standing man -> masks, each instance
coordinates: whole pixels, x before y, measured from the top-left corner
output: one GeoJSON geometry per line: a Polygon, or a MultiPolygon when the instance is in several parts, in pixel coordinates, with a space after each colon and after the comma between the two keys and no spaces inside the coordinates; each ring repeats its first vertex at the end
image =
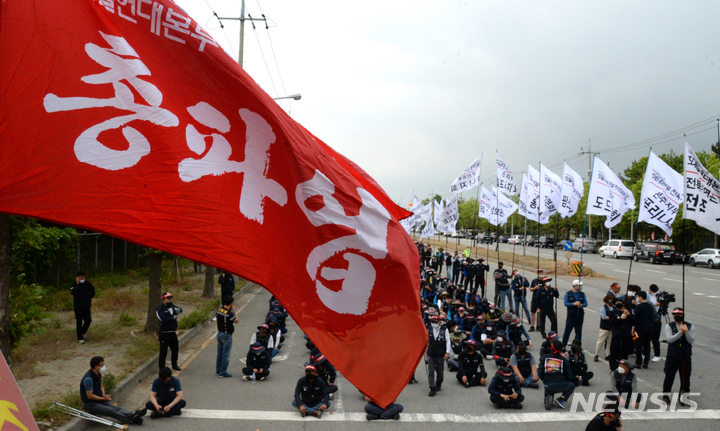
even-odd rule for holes
{"type": "Polygon", "coordinates": [[[232,336],[234,332],[234,324],[238,324],[239,320],[235,313],[235,308],[233,304],[234,299],[233,296],[226,296],[222,298],[223,305],[215,311],[218,331],[217,336],[216,376],[226,378],[233,377],[227,373],[232,345],[232,336]]]}
{"type": "Polygon", "coordinates": [[[104,358],[98,356],[91,358],[90,365],[90,369],[84,376],[80,385],[80,395],[83,405],[83,409],[89,413],[95,415],[109,416],[120,421],[125,424],[134,423],[140,425],[143,421],[142,417],[147,413],[147,409],[143,409],[137,410],[133,413],[110,403],[112,399],[110,395],[106,395],[104,387],[102,383],[102,375],[106,370],[104,363],[104,358]]]}
{"type": "Polygon", "coordinates": [[[640,369],[641,367],[647,369],[650,359],[650,350],[653,324],[655,320],[655,307],[647,301],[647,293],[642,291],[637,294],[639,304],[634,308],[635,324],[635,331],[637,335],[635,342],[636,363],[635,368],[640,369]]]}
{"type": "MultiPolygon", "coordinates": [[[[668,344],[668,349],[665,367],[665,377],[663,385],[663,392],[666,394],[670,393],[674,382],[675,374],[679,372],[680,376],[680,393],[681,395],[690,391],[690,384],[692,345],[695,339],[695,326],[684,320],[684,309],[679,307],[672,310],[672,313],[674,321],[665,325],[665,332],[668,344]]],[[[669,396],[665,395],[662,399],[669,405],[670,403],[669,396]]],[[[686,406],[686,402],[680,401],[681,405],[686,406]]]]}
{"type": "Polygon", "coordinates": [[[462,261],[464,260],[459,256],[458,251],[455,251],[453,257],[451,258],[452,274],[452,280],[453,284],[458,285],[460,276],[462,261]]]}
{"type": "Polygon", "coordinates": [[[572,290],[566,293],[564,297],[564,302],[567,309],[567,313],[565,330],[562,341],[564,346],[567,346],[568,340],[571,332],[575,329],[575,339],[582,341],[582,328],[584,321],[584,307],[588,306],[586,295],[581,291],[583,283],[578,279],[574,279],[572,290]]]}
{"type": "Polygon", "coordinates": [[[181,415],[181,409],[186,406],[186,401],[183,399],[182,390],[179,379],[172,376],[172,370],[165,366],[159,373],[159,378],[155,379],[152,385],[150,399],[146,404],[146,408],[151,411],[151,419],[181,415]]]}
{"type": "Polygon", "coordinates": [[[621,296],[620,291],[621,291],[621,287],[620,283],[616,282],[613,282],[610,287],[609,292],[608,290],[607,295],[610,295],[614,297],[612,298],[616,298],[621,296]]]}
{"type": "Polygon", "coordinates": [[[178,361],[179,345],[176,331],[177,329],[177,321],[178,315],[183,312],[181,308],[173,304],[173,295],[169,292],[165,292],[162,296],[162,303],[156,311],[156,315],[160,321],[159,338],[160,345],[159,358],[159,369],[164,368],[167,354],[168,347],[171,351],[171,359],[172,369],[178,371],[182,371],[177,362],[178,361]]]}
{"type": "MultiPolygon", "coordinates": [[[[531,313],[530,324],[530,328],[529,332],[535,332],[536,316],[536,311],[538,308],[538,298],[540,290],[543,285],[542,279],[545,278],[543,269],[537,269],[537,277],[531,282],[530,289],[532,296],[530,307],[531,313]]],[[[539,322],[538,323],[538,330],[539,328],[539,322]]]]}
{"type": "Polygon", "coordinates": [[[503,261],[498,261],[498,268],[494,271],[493,276],[495,283],[495,288],[494,303],[500,306],[501,309],[505,310],[505,296],[507,296],[510,308],[512,305],[510,295],[510,284],[507,271],[503,267],[503,261]]]}
{"type": "Polygon", "coordinates": [[[531,322],[530,310],[529,312],[526,296],[530,285],[528,280],[523,276],[520,273],[517,269],[513,271],[512,287],[515,305],[514,309],[521,318],[523,310],[524,310],[529,322],[531,322]]]}
{"type": "Polygon", "coordinates": [[[657,299],[657,296],[659,289],[656,284],[651,284],[649,287],[649,291],[647,299],[650,304],[654,306],[656,312],[651,333],[651,340],[654,352],[654,357],[650,360],[653,362],[659,362],[661,359],[660,340],[659,340],[662,327],[662,317],[659,313],[659,308],[660,304],[657,299]]]}
{"type": "Polygon", "coordinates": [[[221,287],[221,298],[225,298],[227,296],[233,296],[235,288],[235,283],[233,275],[222,269],[220,276],[218,278],[218,282],[221,287]]]}
{"type": "Polygon", "coordinates": [[[76,330],[77,338],[80,344],[84,344],[87,331],[92,321],[91,316],[91,301],[95,294],[95,288],[86,278],[84,271],[78,271],[75,282],[71,286],[71,293],[73,296],[73,305],[76,321],[76,330]]]}
{"type": "Polygon", "coordinates": [[[426,355],[429,370],[428,379],[430,391],[428,396],[433,397],[437,392],[441,390],[444,374],[444,361],[450,357],[451,349],[451,344],[449,332],[446,327],[442,322],[442,316],[430,316],[430,326],[427,326],[429,340],[426,355]],[[437,371],[437,380],[434,376],[437,371]]]}
{"type": "Polygon", "coordinates": [[[551,325],[551,331],[557,332],[557,318],[554,309],[554,300],[559,297],[559,293],[556,287],[551,287],[552,278],[544,277],[542,280],[542,286],[538,291],[538,295],[537,302],[538,306],[537,310],[539,322],[537,324],[543,338],[546,338],[545,326],[546,318],[549,318],[551,325]]]}
{"type": "Polygon", "coordinates": [[[626,307],[623,298],[615,297],[615,308],[610,315],[610,320],[612,327],[612,331],[611,352],[609,360],[610,371],[616,370],[620,360],[627,359],[629,355],[633,350],[632,327],[634,323],[634,317],[626,307]]]}
{"type": "Polygon", "coordinates": [[[604,304],[600,311],[600,324],[599,335],[595,351],[594,362],[599,362],[599,355],[604,346],[607,345],[605,359],[609,359],[610,354],[612,330],[613,328],[610,320],[610,316],[614,309],[613,302],[614,296],[610,295],[606,295],[603,300],[604,304]]]}
{"type": "Polygon", "coordinates": [[[475,277],[474,286],[474,291],[477,292],[479,288],[481,291],[480,297],[484,298],[486,297],[485,294],[486,285],[485,280],[486,274],[489,270],[489,266],[484,263],[484,259],[482,257],[478,257],[478,259],[475,263],[476,265],[474,277],[475,277]]]}

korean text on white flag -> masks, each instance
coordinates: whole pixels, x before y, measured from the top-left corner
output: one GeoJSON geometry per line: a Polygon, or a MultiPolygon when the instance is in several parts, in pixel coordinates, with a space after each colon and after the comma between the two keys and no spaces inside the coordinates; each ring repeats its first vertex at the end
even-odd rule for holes
{"type": "Polygon", "coordinates": [[[424,238],[428,238],[433,236],[435,231],[434,226],[432,220],[428,220],[422,232],[421,231],[420,241],[424,238]]]}
{"type": "Polygon", "coordinates": [[[527,175],[523,172],[522,178],[521,189],[519,201],[518,213],[522,216],[527,217],[527,208],[528,186],[528,182],[527,175]]]}
{"type": "Polygon", "coordinates": [[[493,209],[495,221],[490,220],[493,224],[502,226],[506,223],[508,219],[518,208],[518,204],[517,204],[493,186],[492,189],[493,198],[495,201],[495,206],[493,209]]]}
{"type": "Polygon", "coordinates": [[[440,201],[434,201],[433,199],[433,206],[434,210],[433,215],[433,220],[436,225],[438,223],[440,215],[443,209],[443,205],[442,200],[440,201]]]}
{"type": "Polygon", "coordinates": [[[562,191],[561,192],[562,196],[560,206],[558,210],[563,218],[569,217],[576,214],[579,202],[584,194],[584,188],[581,176],[566,164],[564,162],[562,191]]]}
{"type": "Polygon", "coordinates": [[[675,171],[651,151],[649,156],[642,188],[638,221],[645,221],[661,228],[670,236],[672,236],[672,225],[679,210],[679,207],[683,200],[683,176],[675,171]]]}
{"type": "Polygon", "coordinates": [[[493,200],[491,193],[485,187],[481,185],[480,195],[478,216],[484,219],[489,220],[492,214],[493,204],[491,201],[493,200]]]}
{"type": "Polygon", "coordinates": [[[518,192],[514,178],[509,168],[504,161],[497,157],[496,178],[497,176],[497,188],[503,191],[507,195],[515,196],[518,192]]]}
{"type": "Polygon", "coordinates": [[[596,156],[593,163],[593,169],[588,198],[587,214],[596,215],[602,215],[606,216],[605,226],[609,229],[614,227],[619,224],[625,212],[635,208],[635,199],[632,193],[622,182],[612,170],[596,156]]]}
{"type": "Polygon", "coordinates": [[[561,201],[561,194],[562,182],[559,176],[554,173],[541,164],[540,175],[541,179],[540,196],[540,219],[541,224],[545,224],[549,222],[549,217],[558,212],[558,208],[561,201]]]}
{"type": "Polygon", "coordinates": [[[532,221],[538,221],[539,217],[538,215],[540,207],[540,175],[539,171],[528,164],[527,187],[528,187],[527,194],[526,219],[532,221]]]}
{"type": "Polygon", "coordinates": [[[469,166],[463,171],[451,185],[450,189],[451,193],[458,193],[469,190],[478,185],[479,183],[482,161],[482,154],[469,166]]]}
{"type": "Polygon", "coordinates": [[[716,178],[704,167],[691,147],[686,141],[685,146],[684,167],[685,173],[684,184],[685,182],[684,218],[696,221],[697,224],[717,234],[720,234],[720,184],[716,178]]]}
{"type": "Polygon", "coordinates": [[[440,231],[446,233],[451,233],[455,232],[455,227],[459,217],[458,199],[456,194],[453,194],[451,199],[445,203],[446,205],[443,210],[440,214],[439,222],[435,227],[440,231]]]}

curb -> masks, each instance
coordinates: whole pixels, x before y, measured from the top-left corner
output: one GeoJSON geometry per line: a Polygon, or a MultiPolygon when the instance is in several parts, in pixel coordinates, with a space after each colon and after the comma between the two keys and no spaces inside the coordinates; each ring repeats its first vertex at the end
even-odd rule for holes
{"type": "MultiPolygon", "coordinates": [[[[121,399],[139,383],[149,376],[157,373],[157,362],[159,357],[159,353],[149,359],[121,381],[117,385],[116,390],[111,394],[117,399],[121,399]]],[[[61,431],[83,431],[89,427],[93,422],[79,418],[75,418],[56,430],[61,431]]],[[[179,347],[182,347],[187,341],[191,339],[212,320],[212,313],[207,320],[185,332],[178,340],[179,347]]],[[[259,286],[252,282],[247,281],[245,285],[233,295],[236,300],[242,295],[248,291],[251,287],[259,286]]]]}

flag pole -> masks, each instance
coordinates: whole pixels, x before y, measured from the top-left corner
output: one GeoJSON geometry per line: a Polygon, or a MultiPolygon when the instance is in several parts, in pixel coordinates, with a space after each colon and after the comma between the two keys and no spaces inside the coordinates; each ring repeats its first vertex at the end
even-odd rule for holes
{"type": "MultiPolygon", "coordinates": [[[[588,201],[586,204],[586,213],[583,225],[583,239],[580,252],[581,263],[580,268],[579,275],[579,279],[581,282],[582,278],[583,257],[585,244],[587,239],[585,235],[585,229],[587,225],[588,215],[587,210],[587,206],[589,203],[588,201]]],[[[591,175],[590,173],[589,183],[591,183],[594,171],[594,157],[591,168],[591,175]]]]}
{"type": "MultiPolygon", "coordinates": [[[[683,183],[683,195],[684,203],[687,198],[687,180],[686,182],[687,173],[685,168],[687,157],[687,146],[686,133],[682,133],[685,141],[685,148],[683,154],[683,172],[684,176],[683,183]]],[[[687,233],[685,224],[686,216],[686,205],[683,203],[683,217],[682,221],[683,239],[683,255],[686,255],[687,251],[687,233]]],[[[683,256],[682,261],[682,307],[685,311],[685,256],[683,256]]],[[[718,121],[718,136],[720,136],[720,118],[718,121]]]]}
{"type": "MultiPolygon", "coordinates": [[[[475,251],[475,258],[477,259],[478,255],[477,238],[476,228],[479,215],[478,216],[480,205],[479,197],[481,186],[482,188],[482,182],[478,187],[477,192],[476,199],[478,206],[477,210],[475,212],[473,227],[473,241],[472,239],[473,248],[475,251]]],[[[459,204],[458,207],[459,209],[459,204]]]]}
{"type": "MultiPolygon", "coordinates": [[[[539,202],[538,206],[537,229],[537,240],[539,243],[540,233],[540,216],[541,212],[540,210],[542,206],[542,202],[539,202]]],[[[539,187],[539,200],[542,201],[542,178],[540,178],[539,187]]],[[[539,260],[540,258],[540,247],[537,247],[538,251],[537,252],[537,268],[540,268],[539,260]]],[[[555,274],[555,286],[557,286],[557,274],[555,274]]],[[[541,162],[539,162],[539,166],[538,173],[541,169],[541,162]]],[[[533,244],[536,246],[539,244],[533,244]]]]}

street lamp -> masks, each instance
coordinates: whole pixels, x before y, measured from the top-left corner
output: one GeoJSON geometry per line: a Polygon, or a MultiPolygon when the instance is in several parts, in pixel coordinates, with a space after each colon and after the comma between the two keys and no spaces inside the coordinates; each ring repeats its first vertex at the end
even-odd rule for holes
{"type": "Polygon", "coordinates": [[[285,96],[281,97],[273,98],[273,100],[290,99],[296,100],[300,100],[302,96],[300,95],[302,94],[292,94],[294,95],[285,96]]]}

